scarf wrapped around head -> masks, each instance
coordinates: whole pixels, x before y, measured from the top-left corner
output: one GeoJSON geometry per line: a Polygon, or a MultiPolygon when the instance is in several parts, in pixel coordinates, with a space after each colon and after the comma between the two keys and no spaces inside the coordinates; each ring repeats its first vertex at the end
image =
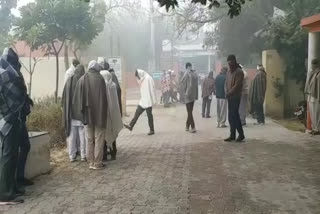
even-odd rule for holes
{"type": "Polygon", "coordinates": [[[98,72],[102,69],[100,67],[96,60],[93,60],[89,62],[88,66],[88,70],[94,70],[98,72]]]}

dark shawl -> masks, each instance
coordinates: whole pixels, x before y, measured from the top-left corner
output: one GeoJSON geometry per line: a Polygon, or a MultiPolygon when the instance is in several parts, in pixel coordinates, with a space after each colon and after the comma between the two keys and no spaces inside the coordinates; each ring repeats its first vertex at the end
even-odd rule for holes
{"type": "Polygon", "coordinates": [[[261,69],[255,76],[251,84],[249,95],[250,105],[251,109],[253,109],[253,106],[256,104],[263,104],[265,99],[266,90],[267,84],[267,80],[266,73],[265,71],[261,69]]]}
{"type": "Polygon", "coordinates": [[[75,92],[73,99],[73,106],[77,107],[74,113],[75,119],[82,121],[84,125],[96,126],[100,128],[106,128],[107,108],[107,103],[106,86],[105,81],[101,74],[92,67],[85,75],[81,77],[77,84],[75,92]]]}
{"type": "Polygon", "coordinates": [[[72,103],[76,88],[76,86],[79,80],[85,73],[85,71],[84,66],[80,65],[76,67],[74,75],[70,78],[67,81],[64,88],[62,97],[63,117],[62,119],[66,134],[68,136],[70,135],[71,127],[71,120],[78,116],[74,114],[78,111],[77,110],[78,106],[74,105],[72,105],[72,103]]]}

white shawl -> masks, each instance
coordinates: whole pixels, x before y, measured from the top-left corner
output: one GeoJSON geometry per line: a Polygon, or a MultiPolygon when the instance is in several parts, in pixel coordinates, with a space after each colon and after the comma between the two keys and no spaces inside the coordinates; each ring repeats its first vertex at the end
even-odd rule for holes
{"type": "Polygon", "coordinates": [[[105,134],[105,139],[108,145],[111,145],[117,138],[119,134],[123,127],[123,125],[118,100],[117,89],[115,83],[112,82],[112,75],[109,71],[104,70],[99,73],[104,77],[106,83],[107,97],[107,104],[108,102],[107,111],[107,124],[105,134]]]}
{"type": "Polygon", "coordinates": [[[145,109],[151,107],[157,103],[156,95],[155,86],[154,80],[152,78],[146,71],[139,69],[137,69],[138,74],[140,78],[140,80],[138,81],[140,85],[140,93],[141,97],[139,103],[140,106],[145,109]]]}

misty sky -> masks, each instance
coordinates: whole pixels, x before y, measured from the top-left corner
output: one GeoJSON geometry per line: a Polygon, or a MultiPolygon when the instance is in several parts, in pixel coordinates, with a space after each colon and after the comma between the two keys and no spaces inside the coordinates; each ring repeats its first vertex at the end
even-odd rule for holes
{"type": "MultiPolygon", "coordinates": [[[[18,8],[27,4],[30,2],[34,2],[34,0],[18,0],[18,4],[17,8],[12,10],[12,12],[15,16],[19,16],[19,12],[18,8]]],[[[146,6],[146,8],[149,4],[149,0],[140,0],[144,6],[145,4],[146,6]]],[[[104,0],[107,2],[113,1],[111,0],[104,0]]]]}

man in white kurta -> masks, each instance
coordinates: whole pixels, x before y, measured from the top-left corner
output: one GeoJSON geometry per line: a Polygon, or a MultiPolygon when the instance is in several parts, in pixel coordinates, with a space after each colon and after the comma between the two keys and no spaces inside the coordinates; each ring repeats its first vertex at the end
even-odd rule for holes
{"type": "Polygon", "coordinates": [[[308,98],[309,109],[311,118],[312,126],[312,134],[320,134],[320,61],[319,59],[316,59],[312,60],[312,68],[308,75],[308,76],[306,84],[305,93],[307,94],[308,98]]]}
{"type": "Polygon", "coordinates": [[[138,68],[135,74],[135,75],[137,79],[140,86],[140,92],[141,96],[140,101],[133,119],[132,120],[129,124],[125,124],[124,126],[131,131],[132,131],[137,121],[143,112],[145,111],[147,112],[148,120],[150,131],[147,135],[153,135],[155,134],[153,117],[152,110],[153,105],[155,105],[157,101],[156,96],[154,80],[152,78],[146,71],[139,69],[138,68]]]}

